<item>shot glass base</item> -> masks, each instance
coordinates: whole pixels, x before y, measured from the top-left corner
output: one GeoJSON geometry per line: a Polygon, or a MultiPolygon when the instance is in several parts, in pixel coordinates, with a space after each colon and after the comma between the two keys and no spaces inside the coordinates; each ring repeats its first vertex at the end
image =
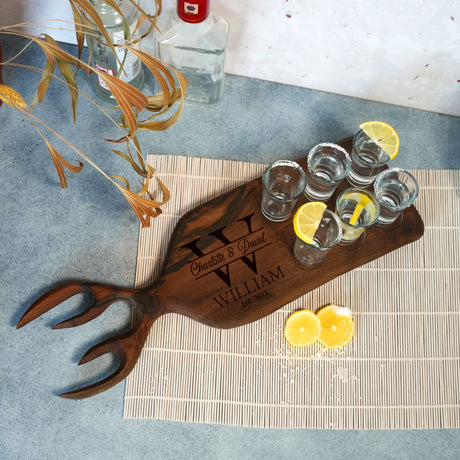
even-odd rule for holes
{"type": "Polygon", "coordinates": [[[368,180],[364,181],[358,180],[353,176],[352,177],[351,172],[350,172],[346,179],[349,184],[354,187],[363,188],[369,188],[372,184],[375,178],[376,177],[366,178],[368,180]]]}
{"type": "Polygon", "coordinates": [[[324,261],[325,259],[320,260],[322,261],[311,263],[309,263],[300,259],[294,255],[297,266],[303,269],[310,270],[310,269],[314,269],[321,265],[324,261]]]}
{"type": "Polygon", "coordinates": [[[291,254],[297,266],[300,268],[307,270],[315,269],[316,268],[322,264],[326,258],[326,257],[318,261],[312,262],[313,263],[308,262],[297,256],[294,250],[295,249],[291,249],[291,254]]]}
{"type": "Polygon", "coordinates": [[[262,208],[261,207],[261,211],[264,217],[272,222],[279,223],[277,222],[282,222],[289,218],[290,215],[278,217],[278,216],[275,217],[269,214],[262,208]]]}
{"type": "Polygon", "coordinates": [[[325,202],[326,201],[332,196],[335,190],[335,189],[329,194],[327,194],[323,196],[318,196],[312,195],[307,189],[304,191],[304,195],[307,199],[307,200],[312,202],[317,201],[325,202]]]}
{"type": "Polygon", "coordinates": [[[401,213],[396,219],[391,222],[382,222],[378,220],[377,220],[375,224],[377,227],[384,228],[392,229],[398,227],[402,224],[403,220],[403,213],[401,213]]]}
{"type": "Polygon", "coordinates": [[[345,248],[348,249],[354,249],[361,246],[364,243],[366,235],[366,232],[363,232],[357,239],[349,241],[345,240],[341,240],[339,244],[340,246],[345,248]]]}

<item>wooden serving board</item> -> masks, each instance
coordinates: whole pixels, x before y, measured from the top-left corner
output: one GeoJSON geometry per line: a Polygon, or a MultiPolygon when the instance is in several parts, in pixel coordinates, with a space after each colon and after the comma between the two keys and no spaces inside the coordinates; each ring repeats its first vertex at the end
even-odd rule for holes
{"type": "MultiPolygon", "coordinates": [[[[130,373],[138,358],[153,322],[161,315],[172,312],[184,315],[215,328],[233,328],[261,319],[299,297],[340,275],[420,238],[424,231],[423,221],[413,205],[404,211],[402,222],[387,228],[374,226],[366,231],[364,242],[358,247],[335,246],[328,254],[324,262],[314,269],[306,269],[296,261],[292,251],[295,237],[291,218],[279,223],[270,222],[261,214],[262,183],[259,177],[186,213],[177,224],[173,232],[164,264],[156,281],[144,289],[126,289],[86,282],[72,282],[53,289],[36,301],[19,321],[18,328],[23,326],[71,296],[81,292],[91,294],[92,302],[83,313],[57,324],[55,328],[77,326],[99,315],[111,304],[117,301],[125,301],[131,305],[135,314],[131,331],[111,338],[87,351],[79,363],[85,363],[107,352],[116,353],[120,359],[120,368],[111,376],[90,386],[61,395],[68,398],[84,398],[104,391],[122,380],[130,373]]],[[[334,210],[336,195],[349,185],[345,180],[327,203],[329,209],[334,210]]],[[[348,138],[338,143],[350,151],[352,138],[348,138]]],[[[306,170],[306,157],[297,161],[306,170]]],[[[303,194],[296,206],[307,202],[303,194]]]]}
{"type": "MultiPolygon", "coordinates": [[[[418,239],[423,235],[424,227],[421,217],[413,206],[405,210],[402,221],[399,225],[388,228],[374,226],[367,230],[364,243],[355,249],[339,245],[332,249],[323,263],[314,269],[306,269],[295,260],[292,251],[295,235],[292,224],[292,218],[280,223],[270,222],[260,212],[262,189],[261,179],[256,179],[194,209],[183,216],[176,226],[171,239],[165,263],[154,288],[157,299],[167,310],[186,315],[210,326],[221,328],[231,328],[252,322],[272,313],[286,304],[338,276],[418,239]]],[[[335,198],[341,189],[350,186],[345,180],[327,203],[330,209],[335,210],[335,198]]],[[[351,137],[340,142],[349,152],[351,147],[351,137]]],[[[297,161],[306,170],[306,157],[297,161]]],[[[308,200],[302,196],[298,202],[298,207],[308,200]]]]}

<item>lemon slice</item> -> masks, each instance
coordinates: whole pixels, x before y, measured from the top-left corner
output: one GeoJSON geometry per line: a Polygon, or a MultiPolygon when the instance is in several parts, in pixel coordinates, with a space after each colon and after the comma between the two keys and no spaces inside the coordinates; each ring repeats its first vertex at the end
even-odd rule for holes
{"type": "Polygon", "coordinates": [[[352,216],[350,219],[349,224],[351,225],[355,225],[359,218],[363,209],[371,202],[370,198],[362,194],[356,193],[359,197],[357,201],[359,201],[358,202],[355,208],[352,216]]]}
{"type": "Polygon", "coordinates": [[[379,146],[383,151],[389,155],[390,159],[395,158],[399,150],[399,137],[394,128],[385,122],[377,121],[369,121],[363,123],[359,126],[369,138],[379,146]]]}
{"type": "Polygon", "coordinates": [[[287,319],[284,330],[284,335],[286,339],[291,345],[299,347],[310,345],[317,341],[320,335],[321,328],[319,319],[312,311],[304,309],[295,312],[287,319]]]}
{"type": "Polygon", "coordinates": [[[334,305],[330,305],[323,308],[316,314],[321,324],[321,330],[319,340],[326,348],[339,348],[349,343],[354,335],[354,323],[350,309],[334,305]]]}
{"type": "Polygon", "coordinates": [[[293,221],[294,230],[297,236],[304,241],[312,245],[315,233],[321,221],[322,216],[327,206],[322,202],[308,202],[301,206],[300,206],[295,215],[293,221]]]}

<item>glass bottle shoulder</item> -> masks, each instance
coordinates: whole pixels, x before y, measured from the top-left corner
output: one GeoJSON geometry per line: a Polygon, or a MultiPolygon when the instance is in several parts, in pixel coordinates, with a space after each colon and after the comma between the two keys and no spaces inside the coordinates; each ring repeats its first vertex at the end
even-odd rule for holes
{"type": "MultiPolygon", "coordinates": [[[[123,19],[121,15],[107,4],[104,0],[89,0],[98,13],[105,27],[113,33],[123,29],[123,19]]],[[[117,3],[123,13],[128,24],[132,24],[136,20],[139,15],[139,12],[129,0],[119,0],[117,3]]]]}
{"type": "Polygon", "coordinates": [[[207,49],[225,49],[228,40],[229,28],[228,22],[223,18],[210,13],[207,19],[200,23],[188,23],[180,19],[175,10],[169,10],[163,19],[158,24],[158,29],[155,33],[155,40],[158,45],[163,45],[171,47],[187,47],[207,49]]]}

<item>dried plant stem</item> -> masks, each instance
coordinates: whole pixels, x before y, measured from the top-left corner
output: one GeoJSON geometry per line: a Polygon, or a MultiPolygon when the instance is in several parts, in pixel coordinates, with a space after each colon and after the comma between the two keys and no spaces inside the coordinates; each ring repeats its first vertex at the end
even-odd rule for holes
{"type": "MultiPolygon", "coordinates": [[[[121,131],[122,131],[120,124],[111,116],[109,112],[114,110],[115,108],[106,109],[99,105],[95,100],[88,96],[85,92],[81,91],[77,88],[79,95],[84,98],[90,103],[94,105],[100,112],[106,116],[111,123],[121,131]]],[[[10,58],[10,60],[4,62],[3,64],[8,66],[22,68],[34,72],[42,74],[43,70],[40,68],[24,64],[20,64],[12,62],[10,58]]],[[[136,150],[138,154],[142,155],[138,143],[133,140],[135,139],[128,139],[127,142],[136,150]]],[[[53,75],[53,78],[61,83],[66,84],[66,81],[57,75],[53,75]]]]}
{"type": "Polygon", "coordinates": [[[93,167],[107,179],[114,183],[113,179],[106,173],[82,151],[65,137],[63,136],[28,110],[22,110],[26,117],[31,118],[57,137],[80,156],[84,160],[93,167]]]}
{"type": "Polygon", "coordinates": [[[28,29],[42,25],[45,25],[47,30],[53,30],[64,31],[68,32],[75,31],[75,22],[67,20],[55,19],[44,19],[40,20],[36,20],[19,23],[12,25],[1,26],[4,31],[18,31],[18,29],[28,29]],[[51,23],[67,24],[70,26],[67,28],[60,26],[53,27],[49,25],[51,23]]]}
{"type": "MultiPolygon", "coordinates": [[[[28,118],[32,119],[54,135],[63,142],[115,186],[126,198],[144,227],[149,225],[149,217],[157,217],[160,213],[158,208],[165,203],[167,199],[163,201],[155,201],[141,197],[133,192],[117,183],[113,178],[106,173],[80,149],[50,126],[41,120],[29,111],[19,107],[17,108],[28,118]]],[[[34,123],[28,120],[40,134],[45,139],[43,135],[34,124],[34,123]]],[[[148,182],[149,178],[146,179],[148,182]]]]}
{"type": "MultiPolygon", "coordinates": [[[[42,74],[32,103],[27,107],[20,94],[9,86],[5,86],[0,103],[3,101],[23,113],[45,142],[57,170],[62,188],[67,186],[65,169],[75,173],[80,171],[83,165],[75,166],[65,160],[50,143],[39,129],[39,125],[48,132],[53,134],[120,190],[144,226],[149,226],[151,216],[155,217],[162,211],[158,208],[169,199],[169,192],[156,176],[163,194],[163,201],[157,201],[152,195],[142,196],[148,189],[149,180],[155,176],[155,170],[144,159],[136,134],[138,129],[156,131],[167,129],[178,120],[182,112],[187,81],[181,74],[159,61],[139,46],[139,42],[151,31],[162,8],[162,0],[154,0],[155,15],[148,14],[133,0],[128,0],[139,10],[140,16],[137,26],[138,28],[146,19],[149,23],[148,32],[138,39],[130,41],[130,34],[128,25],[119,6],[115,0],[104,0],[122,17],[125,40],[124,44],[114,44],[99,14],[87,0],[68,0],[72,10],[74,22],[58,21],[62,23],[73,24],[76,33],[78,53],[77,57],[61,48],[51,36],[46,34],[34,35],[18,30],[44,23],[51,29],[48,24],[56,21],[33,21],[0,28],[0,34],[14,35],[26,39],[28,43],[15,55],[4,62],[0,54],[0,79],[4,65],[15,66],[42,74]],[[102,139],[112,143],[126,143],[128,152],[112,151],[128,162],[137,174],[143,178],[145,182],[138,193],[131,191],[128,180],[121,176],[115,175],[109,176],[100,167],[75,145],[31,112],[34,106],[42,103],[53,78],[66,85],[70,93],[74,124],[76,120],[76,109],[78,97],[84,97],[93,103],[96,108],[102,111],[124,134],[118,139],[102,139]],[[98,39],[104,42],[119,59],[115,48],[121,46],[136,55],[156,80],[161,90],[159,94],[147,96],[137,89],[119,78],[98,70],[91,65],[91,45],[89,52],[88,63],[81,59],[85,38],[96,34],[98,39]],[[113,108],[121,111],[120,122],[116,122],[109,114],[92,99],[78,89],[75,75],[80,69],[89,74],[95,73],[105,83],[118,105],[113,108]],[[46,64],[43,69],[13,62],[33,43],[38,45],[46,58],[46,64]],[[151,114],[139,121],[139,115],[145,110],[151,114]],[[170,110],[178,102],[177,110],[171,114],[170,110]],[[56,68],[60,71],[62,78],[55,76],[56,68]],[[157,119],[163,115],[165,119],[157,119]]],[[[121,75],[124,60],[119,62],[121,75]]]]}

